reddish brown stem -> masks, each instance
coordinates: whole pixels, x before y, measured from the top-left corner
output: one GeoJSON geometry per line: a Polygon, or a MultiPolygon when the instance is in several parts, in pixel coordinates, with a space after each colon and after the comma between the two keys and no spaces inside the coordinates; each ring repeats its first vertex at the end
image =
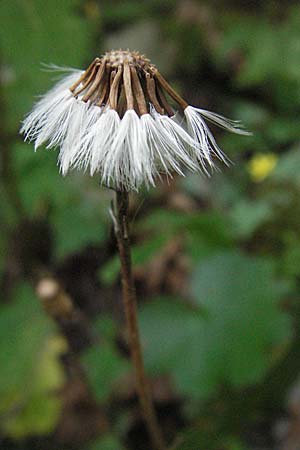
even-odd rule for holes
{"type": "Polygon", "coordinates": [[[137,312],[137,301],[132,272],[131,255],[128,226],[128,218],[129,196],[127,191],[116,191],[116,210],[114,220],[115,231],[121,264],[123,298],[131,356],[135,371],[136,383],[139,400],[142,412],[150,436],[154,450],[167,450],[164,441],[156,416],[145,371],[142,352],[138,325],[137,312]]]}

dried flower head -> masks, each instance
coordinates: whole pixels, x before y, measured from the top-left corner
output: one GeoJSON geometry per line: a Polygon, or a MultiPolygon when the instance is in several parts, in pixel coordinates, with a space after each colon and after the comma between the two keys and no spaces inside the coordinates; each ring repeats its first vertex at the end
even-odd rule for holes
{"type": "Polygon", "coordinates": [[[218,146],[204,119],[235,133],[249,134],[240,128],[238,123],[211,112],[189,106],[168,83],[153,64],[144,56],[136,52],[118,50],[107,53],[101,58],[96,58],[85,71],[73,70],[65,77],[37,103],[30,114],[25,118],[21,130],[27,140],[35,140],[35,149],[48,141],[47,148],[60,146],[59,163],[62,174],[66,174],[70,168],[89,168],[91,175],[99,171],[103,184],[119,189],[136,190],[143,184],[154,185],[156,177],[162,172],[170,175],[173,171],[183,176],[183,168],[208,173],[208,168],[213,166],[216,158],[226,162],[226,158],[218,146]],[[170,102],[179,108],[179,114],[175,114],[170,102]]]}

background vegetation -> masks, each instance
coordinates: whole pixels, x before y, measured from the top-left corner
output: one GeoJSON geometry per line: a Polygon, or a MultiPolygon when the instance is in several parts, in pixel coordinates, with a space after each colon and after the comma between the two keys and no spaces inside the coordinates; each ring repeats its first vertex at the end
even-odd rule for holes
{"type": "Polygon", "coordinates": [[[41,150],[35,155],[31,145],[23,143],[18,133],[20,120],[31,109],[34,97],[48,90],[57,75],[42,68],[41,63],[84,68],[96,56],[113,47],[144,51],[190,103],[240,119],[255,133],[250,139],[215,131],[219,143],[235,164],[208,179],[197,175],[178,178],[132,197],[132,212],[135,273],[146,362],[151,379],[161,425],[175,450],[295,450],[300,448],[300,344],[300,232],[300,9],[298,1],[188,0],[46,0],[1,0],[0,5],[0,97],[1,172],[0,247],[1,294],[0,315],[0,450],[96,450],[149,449],[149,442],[139,412],[124,333],[119,274],[108,209],[112,193],[99,185],[99,180],[77,172],[62,179],[56,165],[56,151],[41,150]],[[50,277],[60,284],[60,292],[49,303],[41,291],[41,282],[50,277]]]}

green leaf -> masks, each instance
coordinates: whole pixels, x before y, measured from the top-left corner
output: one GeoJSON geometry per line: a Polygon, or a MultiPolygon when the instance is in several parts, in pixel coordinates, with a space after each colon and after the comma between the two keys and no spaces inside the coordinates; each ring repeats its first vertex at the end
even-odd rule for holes
{"type": "Polygon", "coordinates": [[[59,354],[65,349],[64,341],[53,339],[52,324],[41,310],[39,303],[31,289],[26,284],[17,290],[15,294],[15,301],[9,305],[3,306],[0,316],[0,364],[1,368],[0,379],[0,386],[2,426],[8,434],[19,437],[26,436],[27,434],[52,432],[57,422],[61,407],[61,400],[52,393],[63,385],[64,379],[63,371],[58,359],[59,354]]]}
{"type": "Polygon", "coordinates": [[[230,213],[233,223],[234,230],[236,237],[246,238],[251,236],[251,235],[256,229],[267,221],[271,219],[273,214],[273,208],[271,203],[267,199],[263,199],[254,201],[244,199],[234,205],[230,213]]]}
{"type": "Polygon", "coordinates": [[[300,241],[299,234],[287,231],[283,236],[284,240],[285,247],[283,253],[283,269],[286,274],[290,276],[297,277],[300,275],[300,241]]]}
{"type": "Polygon", "coordinates": [[[142,333],[146,364],[154,374],[163,373],[177,369],[177,355],[185,352],[185,348],[193,336],[195,328],[198,329],[199,317],[199,312],[194,316],[189,308],[178,300],[171,298],[167,298],[161,297],[146,305],[141,309],[139,317],[142,333]]]}
{"type": "Polygon", "coordinates": [[[92,180],[84,175],[78,173],[62,177],[59,172],[56,162],[57,155],[53,152],[45,149],[35,153],[27,144],[21,143],[13,147],[17,170],[20,174],[20,191],[22,202],[29,216],[33,217],[50,212],[50,222],[54,231],[56,256],[62,257],[71,252],[79,250],[87,244],[93,244],[101,242],[106,237],[108,215],[107,211],[109,198],[105,191],[98,186],[96,179],[92,180]]]}
{"type": "Polygon", "coordinates": [[[221,440],[219,436],[216,432],[212,435],[212,433],[208,431],[204,428],[205,424],[201,426],[201,430],[199,429],[186,430],[183,434],[178,440],[178,445],[175,446],[175,450],[189,450],[197,448],[201,450],[207,449],[212,450],[219,450],[221,442],[219,441],[221,440]]]}
{"type": "Polygon", "coordinates": [[[185,227],[188,220],[189,215],[185,213],[180,213],[172,210],[162,209],[157,209],[145,218],[137,225],[140,230],[157,230],[159,229],[162,234],[167,232],[172,235],[185,227]]]}
{"type": "Polygon", "coordinates": [[[8,236],[7,235],[3,230],[0,236],[0,274],[2,274],[5,266],[5,255],[7,254],[8,244],[8,236]]]}
{"type": "Polygon", "coordinates": [[[205,423],[201,423],[197,428],[185,431],[180,439],[178,439],[179,443],[175,448],[177,450],[189,450],[196,449],[207,450],[205,449],[214,450],[218,450],[222,447],[222,450],[248,450],[242,443],[239,439],[232,437],[224,436],[224,430],[215,430],[215,425],[210,424],[205,430],[205,423]]]}
{"type": "Polygon", "coordinates": [[[53,152],[44,149],[36,153],[27,144],[21,143],[14,146],[13,150],[17,169],[20,174],[20,193],[22,202],[29,217],[33,218],[42,214],[49,214],[49,220],[52,226],[55,242],[55,255],[60,258],[70,253],[78,251],[87,245],[98,244],[103,241],[107,234],[108,204],[108,197],[104,190],[97,185],[96,180],[92,180],[78,173],[62,177],[59,172],[56,162],[57,155],[53,152]]]}
{"type": "Polygon", "coordinates": [[[107,235],[107,219],[108,215],[105,209],[106,202],[100,206],[101,196],[100,188],[97,196],[90,198],[88,192],[80,191],[81,197],[77,196],[70,200],[66,206],[55,210],[51,219],[54,231],[56,256],[60,258],[73,252],[78,251],[88,245],[93,245],[101,243],[107,235]]]}
{"type": "Polygon", "coordinates": [[[198,213],[187,217],[184,229],[186,231],[187,249],[189,254],[192,258],[193,261],[198,261],[223,249],[228,249],[232,247],[233,243],[231,225],[228,219],[219,213],[211,212],[209,213],[198,213]]]}
{"type": "Polygon", "coordinates": [[[264,260],[254,259],[232,252],[214,256],[204,261],[195,269],[191,283],[196,304],[193,308],[177,301],[158,300],[147,305],[142,310],[140,316],[147,365],[152,372],[157,373],[171,372],[179,390],[195,398],[209,397],[223,382],[237,387],[257,382],[261,380],[278,355],[278,348],[284,349],[291,336],[291,327],[288,317],[278,309],[278,302],[287,287],[274,281],[272,264],[264,260]]]}
{"type": "Polygon", "coordinates": [[[129,362],[120,354],[115,345],[115,340],[117,332],[117,324],[108,316],[106,317],[102,317],[95,322],[93,327],[95,335],[99,334],[102,340],[97,344],[87,349],[81,356],[81,360],[86,372],[89,383],[96,398],[101,401],[105,401],[113,391],[113,388],[119,383],[122,378],[130,369],[129,362]]]}
{"type": "Polygon", "coordinates": [[[35,152],[31,144],[21,142],[14,145],[12,149],[14,162],[16,171],[19,175],[19,190],[22,203],[29,217],[33,217],[50,207],[63,208],[77,192],[75,182],[69,177],[63,177],[59,174],[59,170],[56,163],[57,155],[57,151],[47,150],[43,149],[39,151],[35,152]]]}
{"type": "Polygon", "coordinates": [[[298,141],[299,135],[299,123],[296,117],[288,116],[290,117],[281,116],[277,115],[269,122],[269,126],[267,126],[266,133],[272,139],[273,145],[277,145],[291,143],[298,141]]]}
{"type": "Polygon", "coordinates": [[[40,309],[40,306],[33,293],[28,286],[22,286],[15,294],[16,301],[9,305],[3,306],[0,317],[0,322],[1,338],[0,343],[1,347],[0,358],[1,371],[0,375],[1,379],[0,388],[0,394],[2,399],[5,394],[8,398],[10,392],[13,393],[23,384],[26,379],[29,380],[31,376],[31,372],[34,368],[36,358],[40,348],[44,343],[51,329],[49,322],[40,309]]]}
{"type": "MultiPolygon", "coordinates": [[[[8,194],[8,187],[7,185],[5,186],[2,179],[2,183],[0,183],[1,208],[1,212],[0,223],[3,231],[6,228],[7,231],[14,228],[18,220],[18,215],[16,211],[8,194]]],[[[3,254],[4,256],[4,252],[0,252],[3,254]]]]}
{"type": "Polygon", "coordinates": [[[120,450],[124,449],[119,439],[111,434],[107,434],[91,444],[88,449],[89,450],[116,450],[116,449],[120,450]]]}
{"type": "Polygon", "coordinates": [[[0,48],[3,61],[7,66],[6,86],[3,90],[8,111],[7,118],[7,125],[14,131],[18,128],[18,124],[33,103],[33,95],[42,94],[46,88],[53,84],[53,80],[57,75],[50,75],[42,69],[41,63],[52,63],[63,66],[79,67],[93,57],[87,52],[91,42],[93,30],[76,12],[80,4],[79,0],[67,0],[63,2],[56,0],[45,2],[41,0],[30,0],[26,2],[19,0],[2,0],[0,4],[0,15],[2,19],[2,25],[0,31],[0,48]]]}
{"type": "Polygon", "coordinates": [[[285,20],[283,20],[275,27],[267,18],[262,16],[246,15],[242,16],[230,11],[222,16],[224,31],[223,36],[217,49],[216,55],[219,61],[223,61],[230,56],[231,50],[240,51],[244,56],[244,62],[237,73],[237,81],[244,86],[262,85],[262,83],[267,82],[269,87],[271,81],[279,81],[283,82],[288,81],[299,82],[300,76],[296,68],[299,64],[300,59],[299,40],[300,34],[299,27],[295,25],[299,19],[299,9],[292,6],[286,12],[285,20]],[[278,58],[280,52],[284,57],[284,65],[282,59],[278,58]],[[239,26],[232,26],[236,20],[239,26]],[[263,42],[263,45],[257,46],[257,42],[263,42]]]}
{"type": "MultiPolygon", "coordinates": [[[[186,243],[186,247],[189,254],[193,259],[197,260],[201,257],[205,257],[223,248],[230,248],[232,244],[229,221],[221,215],[216,213],[196,213],[190,214],[180,213],[170,210],[156,210],[137,225],[137,229],[141,232],[146,233],[151,233],[151,239],[133,246],[132,251],[132,257],[133,265],[141,265],[150,261],[167,243],[172,237],[178,234],[182,234],[182,240],[186,243]]],[[[100,271],[100,277],[101,281],[108,285],[114,282],[120,270],[119,256],[115,256],[102,267],[100,271]]]]}
{"type": "Polygon", "coordinates": [[[117,351],[111,343],[106,342],[98,346],[94,346],[90,348],[83,354],[81,359],[86,371],[90,385],[97,399],[101,401],[106,400],[111,393],[114,387],[129,369],[129,364],[117,351]]]}
{"type": "Polygon", "coordinates": [[[294,149],[291,150],[287,153],[281,156],[280,160],[275,169],[271,175],[271,179],[277,182],[295,183],[296,187],[300,185],[300,175],[299,170],[297,170],[300,163],[300,149],[298,144],[294,149]]]}
{"type": "Polygon", "coordinates": [[[115,256],[112,258],[100,268],[99,273],[99,277],[102,283],[106,285],[111,285],[116,281],[117,277],[120,272],[120,264],[119,257],[115,256]]]}
{"type": "Polygon", "coordinates": [[[208,313],[207,325],[210,329],[209,336],[212,340],[206,349],[213,352],[212,360],[219,356],[216,366],[210,368],[215,372],[216,379],[228,380],[235,385],[243,384],[261,379],[267,369],[269,364],[273,363],[274,350],[277,346],[287,342],[290,337],[291,329],[289,319],[278,307],[278,302],[287,291],[290,286],[276,281],[273,274],[273,264],[262,259],[247,257],[238,253],[229,253],[216,256],[196,268],[192,280],[192,289],[196,303],[208,313]]]}
{"type": "Polygon", "coordinates": [[[66,343],[61,337],[53,337],[47,341],[36,367],[36,374],[33,380],[34,383],[26,401],[21,408],[18,415],[13,418],[9,418],[5,423],[5,428],[8,433],[15,437],[22,437],[34,433],[39,434],[48,433],[54,429],[56,425],[60,415],[62,404],[61,399],[55,394],[62,386],[65,380],[65,376],[59,358],[62,352],[66,350],[66,343]]]}

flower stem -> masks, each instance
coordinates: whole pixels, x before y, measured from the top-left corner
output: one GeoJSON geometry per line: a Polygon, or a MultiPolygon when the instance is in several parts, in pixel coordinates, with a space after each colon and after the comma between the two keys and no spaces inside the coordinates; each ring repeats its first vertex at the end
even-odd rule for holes
{"type": "Polygon", "coordinates": [[[115,216],[113,216],[115,233],[118,247],[121,265],[122,285],[123,297],[131,357],[135,372],[136,384],[141,410],[153,445],[156,450],[165,450],[166,448],[153,405],[148,382],[145,371],[140,339],[137,316],[137,303],[133,277],[132,272],[131,253],[128,229],[128,218],[129,196],[127,191],[116,191],[116,207],[115,216]]]}

